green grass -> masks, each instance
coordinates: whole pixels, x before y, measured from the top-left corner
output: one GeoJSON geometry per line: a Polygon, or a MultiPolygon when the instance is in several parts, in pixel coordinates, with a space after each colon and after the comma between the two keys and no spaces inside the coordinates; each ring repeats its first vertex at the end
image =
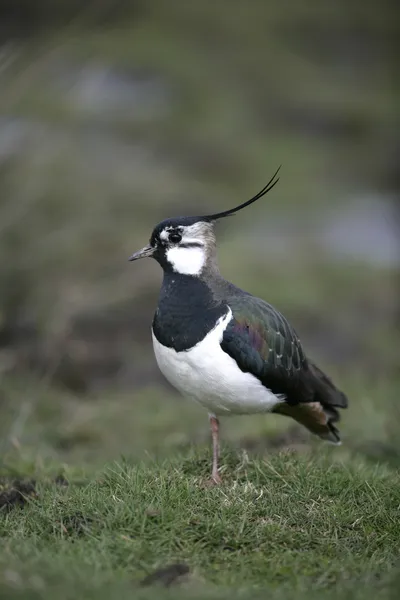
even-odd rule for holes
{"type": "Polygon", "coordinates": [[[306,435],[296,438],[299,427],[292,431],[290,421],[278,416],[225,418],[222,423],[224,486],[215,490],[202,486],[210,472],[211,452],[206,414],[201,408],[158,386],[127,394],[105,393],[95,398],[79,398],[35,382],[3,382],[2,396],[9,401],[8,411],[3,410],[3,436],[6,440],[0,477],[36,479],[38,496],[23,507],[0,513],[0,591],[5,597],[70,598],[136,597],[151,598],[263,598],[267,592],[269,598],[390,598],[398,582],[400,488],[397,399],[399,386],[395,379],[370,383],[364,374],[342,377],[335,375],[351,398],[350,408],[344,412],[341,427],[344,445],[336,449],[306,435]],[[179,561],[190,566],[190,576],[171,590],[142,589],[138,583],[154,569],[179,561]],[[29,397],[36,402],[25,425],[21,424],[21,398],[29,397]],[[69,482],[68,487],[55,484],[53,480],[61,473],[69,482]]]}
{"type": "MultiPolygon", "coordinates": [[[[63,392],[33,379],[18,381],[6,379],[0,382],[0,396],[2,403],[0,430],[0,454],[4,462],[18,463],[22,460],[53,461],[75,467],[100,468],[105,462],[117,459],[122,454],[133,460],[141,460],[143,456],[172,457],[192,444],[209,443],[209,426],[206,412],[197,404],[186,400],[166,387],[155,385],[127,392],[105,391],[96,395],[80,397],[70,392],[63,392]]],[[[388,374],[373,378],[362,371],[342,372],[321,364],[350,398],[350,407],[343,412],[340,424],[343,446],[335,449],[331,456],[345,458],[349,453],[386,461],[399,465],[400,461],[400,446],[397,426],[400,416],[398,403],[400,379],[388,374]]],[[[254,415],[222,419],[221,432],[222,441],[240,448],[259,448],[267,454],[277,439],[284,435],[288,436],[280,446],[294,445],[321,447],[321,442],[290,420],[278,415],[254,415]]]]}
{"type": "Polygon", "coordinates": [[[164,597],[158,588],[140,590],[139,583],[154,568],[178,561],[187,563],[191,571],[183,586],[165,593],[165,597],[254,598],[268,594],[268,598],[345,597],[389,597],[391,582],[395,578],[399,549],[400,523],[398,516],[400,501],[400,475],[386,468],[365,466],[362,461],[334,463],[323,453],[298,456],[289,452],[277,454],[265,460],[247,458],[234,452],[224,452],[225,482],[222,488],[204,488],[203,483],[209,472],[209,451],[191,453],[163,461],[138,464],[121,461],[74,483],[74,473],[66,471],[69,486],[59,486],[51,482],[51,466],[36,473],[38,496],[24,508],[16,508],[0,517],[1,554],[0,559],[0,589],[6,597],[59,598],[164,597]]]}
{"type": "Polygon", "coordinates": [[[0,511],[0,597],[20,598],[187,598],[290,598],[394,598],[398,583],[400,486],[397,401],[399,385],[394,377],[372,383],[364,373],[332,374],[350,396],[351,406],[343,415],[341,427],[344,444],[339,448],[328,446],[293,427],[290,421],[278,416],[238,417],[222,421],[223,456],[221,461],[224,484],[220,489],[203,487],[212,463],[207,418],[204,410],[159,385],[125,394],[108,391],[93,397],[78,397],[36,381],[3,379],[1,383],[2,417],[0,436],[3,440],[0,480],[5,485],[15,479],[36,479],[37,496],[22,507],[0,511]],[[190,575],[171,589],[142,588],[139,582],[156,568],[182,561],[190,567],[190,575]],[[70,485],[55,484],[55,477],[62,474],[70,485]],[[24,413],[27,400],[32,402],[28,416],[24,413]]]}

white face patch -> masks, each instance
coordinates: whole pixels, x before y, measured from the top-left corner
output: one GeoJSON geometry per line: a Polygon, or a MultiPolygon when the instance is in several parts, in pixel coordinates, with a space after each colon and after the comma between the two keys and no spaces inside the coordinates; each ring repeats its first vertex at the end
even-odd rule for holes
{"type": "Polygon", "coordinates": [[[167,250],[166,256],[174,271],[181,274],[192,275],[199,275],[204,267],[206,260],[205,248],[201,247],[192,247],[187,248],[177,245],[167,250]]]}
{"type": "Polygon", "coordinates": [[[183,227],[181,231],[182,237],[182,243],[197,244],[205,246],[207,239],[207,235],[209,231],[209,226],[203,224],[205,223],[196,223],[191,226],[183,227]]]}
{"type": "Polygon", "coordinates": [[[181,274],[199,276],[207,261],[210,251],[215,242],[212,225],[204,222],[199,222],[189,226],[167,226],[160,234],[160,239],[165,248],[165,256],[174,271],[181,274]],[[180,241],[175,242],[169,238],[171,234],[177,234],[181,237],[180,241]]]}
{"type": "Polygon", "coordinates": [[[173,229],[169,227],[165,229],[160,233],[160,239],[164,241],[168,241],[170,231],[173,229]]]}

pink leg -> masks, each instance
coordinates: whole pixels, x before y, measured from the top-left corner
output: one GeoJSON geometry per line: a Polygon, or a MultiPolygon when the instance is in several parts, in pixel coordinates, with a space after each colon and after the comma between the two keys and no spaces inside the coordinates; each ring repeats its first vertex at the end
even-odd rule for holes
{"type": "Polygon", "coordinates": [[[223,482],[218,472],[219,450],[219,422],[216,416],[210,414],[210,424],[212,436],[213,450],[213,456],[212,473],[211,482],[215,484],[219,484],[223,482]]]}

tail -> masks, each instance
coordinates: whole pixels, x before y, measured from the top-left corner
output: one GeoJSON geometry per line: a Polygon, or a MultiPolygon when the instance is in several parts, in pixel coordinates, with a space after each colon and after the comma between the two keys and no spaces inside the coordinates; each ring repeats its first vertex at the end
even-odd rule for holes
{"type": "Polygon", "coordinates": [[[326,417],[326,422],[327,430],[318,434],[321,438],[336,444],[341,444],[338,428],[334,425],[340,420],[340,415],[338,409],[343,409],[348,407],[348,399],[346,395],[336,387],[328,376],[324,373],[313,363],[310,360],[308,364],[311,377],[311,384],[314,391],[314,401],[320,405],[326,417]]]}
{"type": "Polygon", "coordinates": [[[347,396],[335,386],[329,377],[324,373],[313,363],[309,361],[308,364],[312,378],[312,382],[315,390],[315,395],[314,399],[319,402],[324,406],[330,407],[347,408],[348,404],[347,396]]]}
{"type": "Polygon", "coordinates": [[[308,362],[308,371],[305,372],[305,383],[308,394],[308,400],[295,403],[280,402],[273,410],[273,412],[291,417],[301,424],[318,437],[336,445],[340,445],[341,443],[339,431],[335,425],[340,419],[340,417],[338,409],[347,408],[348,404],[348,400],[345,394],[336,388],[332,381],[312,362],[308,362]]]}

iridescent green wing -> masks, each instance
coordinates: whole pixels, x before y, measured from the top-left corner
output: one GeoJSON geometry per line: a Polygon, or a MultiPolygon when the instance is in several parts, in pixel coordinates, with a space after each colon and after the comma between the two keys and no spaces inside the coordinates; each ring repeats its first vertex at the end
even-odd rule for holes
{"type": "Polygon", "coordinates": [[[252,296],[244,294],[238,297],[229,299],[228,303],[233,313],[233,318],[224,333],[220,347],[235,360],[241,370],[252,374],[260,380],[264,386],[276,394],[284,394],[289,402],[307,401],[311,395],[305,374],[307,367],[307,361],[297,334],[284,317],[270,305],[262,300],[252,296]]]}

